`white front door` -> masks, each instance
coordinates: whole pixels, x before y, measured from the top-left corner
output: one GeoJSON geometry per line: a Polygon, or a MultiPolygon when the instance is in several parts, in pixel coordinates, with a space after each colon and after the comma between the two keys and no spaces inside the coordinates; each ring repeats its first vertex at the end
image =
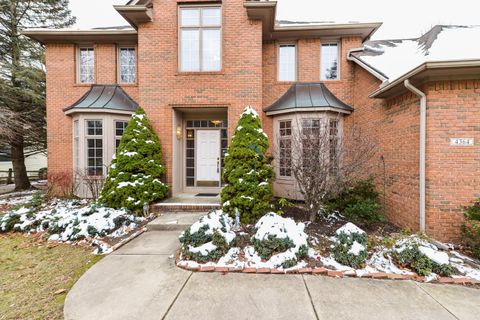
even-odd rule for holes
{"type": "Polygon", "coordinates": [[[196,145],[197,153],[196,161],[197,175],[197,181],[220,181],[220,130],[196,130],[197,138],[197,147],[196,145]]]}

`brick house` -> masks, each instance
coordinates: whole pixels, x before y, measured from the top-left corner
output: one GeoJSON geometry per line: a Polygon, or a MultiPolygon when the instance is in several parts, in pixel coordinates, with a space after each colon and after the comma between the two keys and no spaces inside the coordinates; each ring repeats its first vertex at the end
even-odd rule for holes
{"type": "MultiPolygon", "coordinates": [[[[320,121],[329,121],[336,136],[354,124],[377,138],[379,146],[377,179],[380,189],[385,191],[386,214],[394,223],[414,229],[425,229],[428,234],[443,240],[456,240],[463,217],[462,207],[480,195],[480,50],[466,37],[480,34],[477,27],[438,26],[419,39],[383,41],[368,41],[382,23],[301,23],[275,20],[276,1],[133,0],[115,8],[129,23],[128,27],[69,30],[29,29],[24,34],[46,45],[48,144],[49,172],[73,173],[80,168],[92,175],[104,175],[129,117],[139,104],[145,109],[161,140],[167,171],[166,181],[172,186],[172,194],[218,192],[221,187],[220,173],[226,148],[241,113],[247,104],[254,107],[261,116],[265,132],[270,136],[288,140],[289,133],[301,126],[315,126],[320,121]],[[449,44],[459,50],[446,50],[449,44]]],[[[287,159],[289,150],[270,138],[278,156],[273,160],[277,177],[274,188],[277,196],[298,197],[287,159]]]]}

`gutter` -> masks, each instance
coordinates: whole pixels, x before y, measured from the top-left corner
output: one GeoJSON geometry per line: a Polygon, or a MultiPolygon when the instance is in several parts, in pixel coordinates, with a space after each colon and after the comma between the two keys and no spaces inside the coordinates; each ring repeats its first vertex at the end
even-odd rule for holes
{"type": "Polygon", "coordinates": [[[412,85],[408,79],[404,81],[405,87],[410,91],[416,95],[420,100],[420,179],[419,183],[420,187],[419,194],[420,198],[420,202],[419,206],[420,212],[420,219],[419,223],[421,232],[425,232],[426,216],[425,211],[426,213],[426,95],[421,91],[417,88],[412,85]]]}
{"type": "Polygon", "coordinates": [[[373,75],[383,83],[387,81],[389,79],[375,69],[360,59],[352,55],[353,52],[357,52],[362,51],[365,49],[363,48],[353,48],[355,49],[350,49],[347,54],[347,60],[350,61],[354,62],[360,66],[373,75]]]}
{"type": "Polygon", "coordinates": [[[402,76],[391,82],[386,83],[368,97],[372,98],[376,98],[380,95],[398,85],[404,83],[404,81],[409,79],[414,76],[424,71],[432,69],[453,68],[459,68],[480,67],[480,60],[476,59],[471,60],[443,61],[430,62],[426,62],[413,69],[402,76]]]}

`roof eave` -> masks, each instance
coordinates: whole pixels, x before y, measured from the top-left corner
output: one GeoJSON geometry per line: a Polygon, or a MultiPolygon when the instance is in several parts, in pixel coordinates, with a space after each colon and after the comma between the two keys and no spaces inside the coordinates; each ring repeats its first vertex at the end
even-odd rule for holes
{"type": "Polygon", "coordinates": [[[149,3],[145,5],[117,5],[113,6],[116,11],[131,25],[137,29],[140,24],[149,22],[153,21],[152,7],[149,3]]]}
{"type": "Polygon", "coordinates": [[[269,111],[265,111],[265,112],[267,116],[271,116],[285,114],[297,113],[316,112],[333,112],[345,114],[350,114],[354,111],[352,109],[351,111],[347,110],[338,108],[330,107],[307,107],[303,108],[299,107],[301,108],[292,108],[279,110],[269,111]]]}
{"type": "Polygon", "coordinates": [[[374,68],[357,57],[351,54],[353,50],[354,51],[361,51],[358,49],[353,49],[352,51],[351,49],[347,56],[347,59],[354,62],[360,66],[379,80],[383,82],[388,81],[388,78],[379,71],[374,68]]]}
{"type": "Polygon", "coordinates": [[[298,38],[334,37],[358,36],[362,38],[362,42],[368,40],[378,29],[383,23],[348,23],[346,24],[332,24],[310,25],[301,25],[283,26],[275,25],[270,37],[273,40],[281,39],[298,38]]]}
{"type": "Polygon", "coordinates": [[[471,78],[478,78],[478,74],[480,74],[480,59],[474,59],[472,60],[464,60],[444,61],[426,62],[413,69],[402,76],[389,83],[386,83],[377,90],[370,94],[369,98],[390,98],[406,92],[406,88],[404,86],[404,81],[410,79],[415,85],[419,85],[429,80],[442,79],[471,78]]]}
{"type": "Polygon", "coordinates": [[[84,43],[93,41],[99,43],[126,42],[137,42],[138,35],[136,30],[101,30],[103,29],[95,30],[67,30],[45,29],[25,29],[20,33],[30,38],[43,44],[50,43],[84,43]]]}

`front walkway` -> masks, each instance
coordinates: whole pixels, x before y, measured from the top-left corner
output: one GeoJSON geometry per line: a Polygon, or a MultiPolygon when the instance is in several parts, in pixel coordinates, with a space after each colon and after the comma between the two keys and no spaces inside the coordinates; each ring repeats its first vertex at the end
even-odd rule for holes
{"type": "Polygon", "coordinates": [[[178,237],[180,231],[156,231],[150,230],[93,266],[75,285],[68,295],[65,304],[65,319],[210,319],[400,319],[477,319],[480,312],[480,290],[458,286],[418,283],[410,281],[396,281],[349,278],[341,279],[308,275],[277,275],[201,273],[193,273],[176,268],[172,254],[179,246],[178,237]]]}

